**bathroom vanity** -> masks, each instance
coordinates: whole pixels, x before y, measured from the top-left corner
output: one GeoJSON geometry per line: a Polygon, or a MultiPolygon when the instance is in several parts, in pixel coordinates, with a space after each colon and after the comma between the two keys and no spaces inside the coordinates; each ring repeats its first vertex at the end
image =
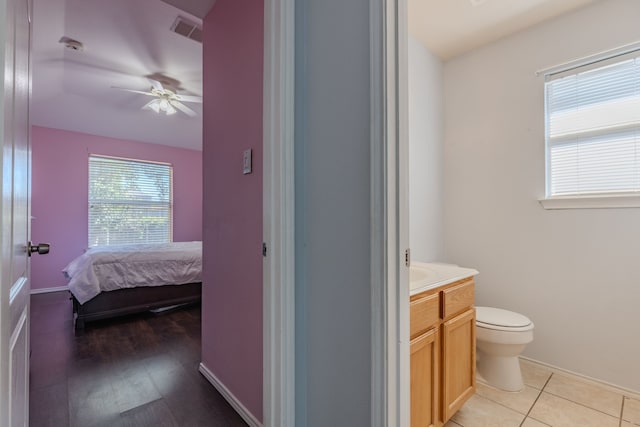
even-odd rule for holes
{"type": "Polygon", "coordinates": [[[412,263],[411,270],[410,315],[411,427],[443,426],[451,417],[475,392],[475,332],[474,277],[478,272],[472,269],[463,268],[450,264],[412,263]]]}

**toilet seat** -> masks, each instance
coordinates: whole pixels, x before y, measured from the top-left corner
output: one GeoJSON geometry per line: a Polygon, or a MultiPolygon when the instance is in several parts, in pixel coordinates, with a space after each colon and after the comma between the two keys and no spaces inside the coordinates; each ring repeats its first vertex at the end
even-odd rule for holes
{"type": "Polygon", "coordinates": [[[520,332],[532,330],[534,326],[530,319],[521,314],[506,310],[492,307],[476,307],[476,326],[482,328],[494,330],[514,332],[520,332]]]}
{"type": "Polygon", "coordinates": [[[476,347],[478,356],[477,363],[477,373],[491,385],[505,391],[516,392],[522,390],[524,386],[520,369],[519,357],[526,345],[533,341],[533,332],[534,326],[530,319],[523,315],[506,310],[489,307],[476,307],[476,347]]]}

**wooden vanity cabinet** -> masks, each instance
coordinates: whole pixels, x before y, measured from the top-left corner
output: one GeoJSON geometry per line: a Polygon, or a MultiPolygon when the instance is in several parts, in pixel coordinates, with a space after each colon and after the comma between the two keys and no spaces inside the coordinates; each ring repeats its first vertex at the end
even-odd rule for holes
{"type": "Polygon", "coordinates": [[[411,398],[411,427],[438,427],[444,425],[451,417],[475,392],[475,329],[474,286],[473,278],[469,278],[412,296],[410,304],[410,342],[411,398]]]}
{"type": "Polygon", "coordinates": [[[442,418],[445,423],[475,392],[475,309],[471,308],[463,313],[443,323],[442,330],[442,352],[443,356],[442,369],[443,374],[442,383],[442,418]]]}
{"type": "Polygon", "coordinates": [[[413,299],[410,304],[410,363],[411,427],[438,427],[439,411],[439,383],[440,337],[438,325],[440,318],[439,314],[440,310],[439,293],[435,292],[413,299]]]}

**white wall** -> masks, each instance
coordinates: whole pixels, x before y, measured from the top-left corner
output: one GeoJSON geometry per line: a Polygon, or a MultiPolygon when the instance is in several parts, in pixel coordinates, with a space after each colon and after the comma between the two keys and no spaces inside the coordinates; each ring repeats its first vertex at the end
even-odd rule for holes
{"type": "Polygon", "coordinates": [[[443,261],[442,203],[443,121],[443,78],[441,61],[413,37],[409,35],[408,65],[409,119],[409,181],[410,225],[410,243],[413,261],[443,261]]]}
{"type": "Polygon", "coordinates": [[[465,55],[445,64],[445,248],[447,257],[465,266],[478,268],[477,303],[511,309],[529,316],[536,325],[534,342],[526,348],[526,356],[635,390],[640,388],[640,209],[615,209],[547,211],[536,202],[544,193],[544,155],[543,78],[535,75],[536,70],[640,40],[640,0],[607,0],[587,7],[465,55]]]}
{"type": "Polygon", "coordinates": [[[296,426],[305,427],[348,426],[371,426],[371,320],[370,225],[370,96],[370,56],[369,7],[378,7],[368,0],[322,0],[297,0],[296,5],[296,127],[295,144],[296,168],[295,172],[296,294],[296,426]]]}

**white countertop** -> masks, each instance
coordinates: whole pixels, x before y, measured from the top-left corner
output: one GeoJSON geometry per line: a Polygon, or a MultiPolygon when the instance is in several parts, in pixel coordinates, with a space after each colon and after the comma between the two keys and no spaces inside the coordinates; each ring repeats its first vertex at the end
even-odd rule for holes
{"type": "Polygon", "coordinates": [[[426,291],[460,280],[477,275],[479,272],[474,269],[461,267],[455,264],[433,263],[412,262],[410,269],[410,295],[414,295],[426,291]]]}

